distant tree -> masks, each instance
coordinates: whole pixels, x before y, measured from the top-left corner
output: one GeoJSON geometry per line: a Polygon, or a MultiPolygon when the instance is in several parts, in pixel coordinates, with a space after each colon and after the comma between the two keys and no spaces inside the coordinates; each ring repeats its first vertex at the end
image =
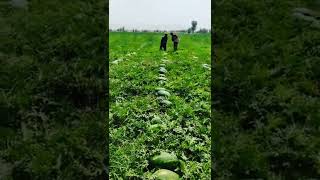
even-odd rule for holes
{"type": "Polygon", "coordinates": [[[190,33],[192,32],[192,28],[188,28],[187,32],[190,33]]]}
{"type": "Polygon", "coordinates": [[[200,33],[208,33],[209,31],[210,30],[203,28],[199,28],[201,29],[197,32],[200,33]]]}
{"type": "Polygon", "coordinates": [[[191,29],[192,33],[194,33],[196,29],[197,25],[197,21],[192,21],[191,24],[192,25],[191,29]]]}

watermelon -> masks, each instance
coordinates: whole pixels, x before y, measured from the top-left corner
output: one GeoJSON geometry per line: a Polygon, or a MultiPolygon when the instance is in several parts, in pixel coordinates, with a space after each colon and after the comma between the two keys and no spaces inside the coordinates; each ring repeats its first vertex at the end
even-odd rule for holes
{"type": "Polygon", "coordinates": [[[166,73],[167,73],[167,71],[164,67],[160,67],[159,72],[163,74],[166,73]]]}
{"type": "Polygon", "coordinates": [[[161,101],[161,100],[165,100],[165,97],[161,96],[158,96],[157,99],[161,101]]]}
{"type": "Polygon", "coordinates": [[[155,117],[150,121],[153,123],[161,123],[162,121],[160,117],[156,115],[157,116],[153,116],[155,117]]]}
{"type": "Polygon", "coordinates": [[[202,64],[203,67],[209,69],[211,68],[210,65],[206,64],[202,64]]]}
{"type": "Polygon", "coordinates": [[[165,169],[160,169],[156,171],[153,175],[154,175],[156,180],[179,180],[179,175],[176,173],[172,171],[165,169]]]}
{"type": "Polygon", "coordinates": [[[176,155],[171,153],[163,152],[161,152],[160,155],[158,155],[154,156],[151,160],[152,164],[157,167],[161,167],[170,169],[174,169],[179,165],[179,161],[176,155]]]}
{"type": "Polygon", "coordinates": [[[164,90],[159,90],[158,93],[158,95],[163,96],[170,96],[170,93],[168,91],[164,90]]]}
{"type": "Polygon", "coordinates": [[[117,64],[122,61],[124,60],[122,59],[118,59],[111,62],[113,64],[117,64]]]}
{"type": "Polygon", "coordinates": [[[164,77],[158,77],[158,80],[161,80],[166,81],[168,79],[164,77]]]}
{"type": "Polygon", "coordinates": [[[172,104],[170,101],[166,100],[161,100],[160,103],[164,105],[169,106],[172,104]]]}
{"type": "Polygon", "coordinates": [[[149,131],[155,132],[160,131],[160,130],[165,128],[165,126],[161,124],[152,124],[154,125],[150,125],[148,129],[149,129],[149,131]]]}

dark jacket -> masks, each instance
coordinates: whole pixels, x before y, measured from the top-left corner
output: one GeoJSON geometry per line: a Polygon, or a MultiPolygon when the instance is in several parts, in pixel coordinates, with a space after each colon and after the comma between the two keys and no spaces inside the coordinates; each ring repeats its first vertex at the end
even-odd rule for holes
{"type": "Polygon", "coordinates": [[[167,36],[163,36],[161,40],[161,44],[166,44],[168,39],[168,37],[167,36]]]}

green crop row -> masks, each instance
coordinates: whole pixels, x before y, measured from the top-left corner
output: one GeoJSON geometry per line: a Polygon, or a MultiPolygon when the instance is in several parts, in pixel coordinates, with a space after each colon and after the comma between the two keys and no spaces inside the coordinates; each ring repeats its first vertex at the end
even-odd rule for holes
{"type": "Polygon", "coordinates": [[[201,65],[205,63],[210,64],[210,35],[181,35],[181,42],[178,54],[172,53],[172,44],[168,43],[168,52],[159,52],[160,39],[163,34],[151,33],[110,33],[110,96],[110,175],[111,179],[142,178],[151,178],[153,173],[158,169],[149,161],[153,156],[163,151],[176,154],[181,163],[175,170],[183,179],[210,179],[211,165],[210,142],[210,131],[211,127],[210,118],[210,71],[201,65]],[[160,87],[166,89],[171,95],[167,98],[172,104],[168,107],[164,108],[157,99],[157,91],[160,87]],[[165,65],[167,82],[161,85],[158,79],[159,67],[163,62],[165,65]],[[124,59],[118,63],[111,63],[120,59],[124,59]]]}

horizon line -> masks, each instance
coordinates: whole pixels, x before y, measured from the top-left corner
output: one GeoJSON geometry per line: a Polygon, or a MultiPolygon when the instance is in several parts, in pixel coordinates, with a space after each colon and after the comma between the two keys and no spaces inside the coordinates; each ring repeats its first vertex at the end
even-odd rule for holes
{"type": "MultiPolygon", "coordinates": [[[[164,29],[158,28],[160,29],[156,28],[155,29],[145,28],[130,28],[123,26],[115,28],[110,28],[110,27],[107,29],[112,30],[116,30],[122,28],[124,28],[126,30],[144,30],[157,31],[155,30],[162,31],[175,31],[188,30],[189,28],[169,29],[164,29]]],[[[211,28],[205,28],[201,27],[199,28],[195,28],[198,30],[202,29],[211,30],[211,28]]]]}

